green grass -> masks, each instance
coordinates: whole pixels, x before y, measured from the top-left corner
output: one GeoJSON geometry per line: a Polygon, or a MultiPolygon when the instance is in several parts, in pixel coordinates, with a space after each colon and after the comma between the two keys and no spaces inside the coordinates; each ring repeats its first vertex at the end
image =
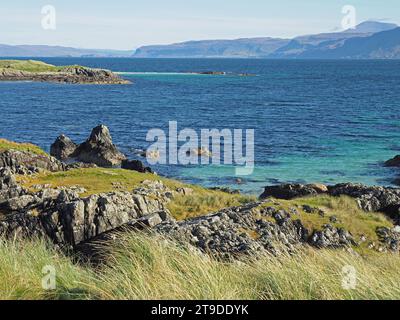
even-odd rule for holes
{"type": "Polygon", "coordinates": [[[169,205],[169,209],[175,218],[180,219],[190,217],[203,215],[227,207],[239,205],[247,202],[254,201],[256,197],[240,195],[233,195],[219,191],[210,190],[197,186],[187,185],[174,180],[168,179],[152,174],[145,174],[134,171],[118,169],[90,168],[88,169],[77,169],[64,172],[56,172],[54,173],[46,172],[31,176],[22,176],[18,177],[18,181],[25,187],[29,189],[36,185],[49,185],[53,188],[65,186],[79,186],[85,188],[86,192],[81,196],[87,196],[95,194],[104,193],[115,191],[131,191],[145,180],[161,180],[168,187],[173,190],[184,187],[192,189],[193,193],[186,196],[176,196],[169,205]]]}
{"type": "Polygon", "coordinates": [[[227,263],[221,262],[155,235],[148,235],[140,233],[126,233],[113,243],[103,248],[106,252],[104,264],[93,268],[86,265],[78,265],[42,241],[20,242],[0,241],[0,299],[189,299],[258,299],[275,300],[304,299],[308,300],[333,299],[398,299],[400,295],[400,255],[375,254],[364,257],[342,251],[304,249],[293,255],[283,255],[279,257],[265,256],[243,263],[227,263]],[[55,292],[42,289],[42,268],[47,265],[55,266],[57,285],[55,292]],[[343,269],[346,265],[355,268],[357,281],[354,289],[348,291],[342,287],[343,269]]]}
{"type": "Polygon", "coordinates": [[[65,68],[74,67],[83,67],[78,65],[64,66],[56,66],[39,61],[33,60],[0,60],[0,69],[8,69],[21,71],[28,72],[38,73],[43,72],[62,72],[65,68]]]}
{"type": "Polygon", "coordinates": [[[42,155],[47,155],[48,154],[39,147],[33,144],[27,143],[18,143],[6,140],[7,139],[0,139],[0,152],[3,151],[11,149],[21,151],[26,151],[31,152],[35,154],[42,155]]]}
{"type": "Polygon", "coordinates": [[[384,227],[393,228],[393,223],[386,217],[383,214],[375,212],[366,212],[360,209],[354,199],[346,196],[337,197],[323,196],[317,196],[317,197],[297,199],[297,200],[290,201],[286,204],[308,205],[323,209],[326,213],[324,217],[314,213],[314,214],[305,213],[303,210],[299,210],[301,219],[308,226],[315,229],[321,228],[323,224],[329,223],[338,228],[342,227],[349,231],[354,236],[359,239],[362,236],[366,236],[369,241],[379,241],[375,231],[379,227],[384,227]],[[328,218],[335,216],[339,221],[335,223],[330,222],[328,218]]]}
{"type": "Polygon", "coordinates": [[[39,61],[33,60],[0,60],[0,69],[9,69],[21,71],[32,72],[56,72],[60,70],[60,67],[56,67],[56,66],[39,61]]]}

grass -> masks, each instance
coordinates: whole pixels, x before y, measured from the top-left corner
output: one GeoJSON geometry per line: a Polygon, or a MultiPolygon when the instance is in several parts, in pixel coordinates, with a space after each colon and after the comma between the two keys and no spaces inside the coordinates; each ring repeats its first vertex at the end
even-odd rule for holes
{"type": "Polygon", "coordinates": [[[145,174],[134,171],[119,169],[90,168],[86,169],[77,169],[64,172],[57,172],[53,173],[47,172],[41,173],[30,177],[22,176],[18,177],[19,182],[26,188],[31,189],[36,185],[48,185],[53,188],[65,186],[80,186],[87,190],[81,196],[87,196],[100,193],[105,193],[115,191],[131,191],[145,180],[161,180],[168,187],[173,190],[184,187],[189,188],[193,190],[192,194],[184,196],[176,196],[169,205],[169,209],[175,218],[182,219],[189,217],[198,216],[227,207],[239,205],[247,202],[254,201],[256,197],[240,195],[233,195],[219,191],[210,190],[197,186],[187,185],[174,180],[168,179],[152,174],[145,174]]]}
{"type": "Polygon", "coordinates": [[[18,143],[6,140],[7,139],[0,139],[0,151],[8,150],[11,149],[21,151],[26,151],[31,152],[35,154],[42,155],[46,155],[47,157],[47,153],[41,149],[41,148],[33,144],[27,143],[18,143]]]}
{"type": "Polygon", "coordinates": [[[0,69],[10,69],[29,72],[56,72],[60,70],[60,67],[56,67],[56,66],[39,61],[33,60],[0,60],[0,69]]]}
{"type": "Polygon", "coordinates": [[[105,248],[106,255],[104,264],[94,268],[84,265],[78,265],[42,241],[22,242],[0,241],[0,299],[192,299],[224,299],[307,300],[398,299],[400,295],[400,255],[375,254],[364,257],[342,251],[304,249],[293,256],[285,255],[279,257],[265,256],[243,263],[227,263],[221,262],[155,235],[148,235],[140,233],[125,233],[115,242],[105,248]],[[55,266],[57,285],[56,291],[42,290],[42,268],[47,265],[55,266]],[[344,267],[354,267],[356,278],[355,288],[349,290],[343,289],[344,267]]]}
{"type": "Polygon", "coordinates": [[[21,71],[28,72],[38,73],[43,72],[59,72],[63,71],[66,67],[82,67],[78,65],[68,66],[56,66],[39,61],[33,60],[0,60],[0,69],[8,69],[21,71]]]}
{"type": "MultiPolygon", "coordinates": [[[[298,217],[306,228],[310,230],[321,230],[323,225],[330,224],[338,228],[343,228],[350,232],[357,241],[360,237],[365,236],[367,240],[359,249],[363,251],[370,242],[376,242],[379,240],[375,230],[379,227],[384,227],[393,228],[393,223],[381,213],[373,212],[366,212],[360,209],[354,199],[346,196],[336,197],[322,195],[314,197],[307,197],[288,201],[286,200],[275,200],[280,205],[274,205],[278,209],[283,209],[288,210],[295,207],[298,212],[298,217]],[[316,212],[311,214],[304,211],[303,205],[321,209],[325,212],[323,217],[316,212]],[[334,216],[337,218],[337,222],[334,223],[329,220],[334,216]]],[[[297,217],[293,215],[293,220],[297,217]]]]}

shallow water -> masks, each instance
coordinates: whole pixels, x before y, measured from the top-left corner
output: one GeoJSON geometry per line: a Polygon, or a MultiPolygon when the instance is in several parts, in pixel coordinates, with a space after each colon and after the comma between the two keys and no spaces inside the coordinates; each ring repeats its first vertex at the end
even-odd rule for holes
{"type": "Polygon", "coordinates": [[[400,153],[400,61],[301,61],[206,59],[103,59],[48,58],[40,60],[59,65],[76,64],[111,69],[134,81],[133,85],[100,86],[51,84],[26,82],[14,83],[8,82],[0,83],[0,136],[17,141],[31,141],[48,150],[51,143],[62,132],[79,142],[86,139],[91,128],[102,122],[109,126],[115,143],[126,153],[135,158],[135,149],[144,149],[150,144],[145,141],[147,130],[154,128],[168,128],[168,121],[177,121],[180,130],[186,127],[195,129],[208,128],[255,129],[255,146],[256,168],[253,175],[244,178],[242,185],[236,185],[235,171],[229,166],[156,166],[156,172],[207,186],[226,185],[246,191],[259,193],[263,185],[284,182],[314,182],[333,183],[350,181],[363,183],[388,185],[396,175],[396,170],[382,167],[382,162],[400,153]],[[195,75],[187,72],[223,71],[233,73],[225,76],[195,75]],[[254,77],[239,77],[240,73],[256,74],[254,77]]]}

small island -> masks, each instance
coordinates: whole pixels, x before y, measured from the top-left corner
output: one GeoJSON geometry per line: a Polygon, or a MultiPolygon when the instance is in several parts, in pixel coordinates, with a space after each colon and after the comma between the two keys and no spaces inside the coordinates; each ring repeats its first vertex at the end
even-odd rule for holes
{"type": "Polygon", "coordinates": [[[39,61],[31,60],[0,60],[0,81],[26,81],[49,82],[77,84],[130,84],[131,82],[122,78],[116,74],[109,70],[101,69],[95,69],[77,65],[65,66],[56,66],[39,61]]]}

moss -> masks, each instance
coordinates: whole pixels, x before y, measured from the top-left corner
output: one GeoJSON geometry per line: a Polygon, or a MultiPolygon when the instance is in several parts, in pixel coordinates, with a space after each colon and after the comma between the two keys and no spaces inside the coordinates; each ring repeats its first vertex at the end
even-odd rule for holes
{"type": "Polygon", "coordinates": [[[21,151],[26,151],[31,152],[35,154],[42,155],[49,155],[39,147],[33,144],[27,143],[18,143],[10,141],[4,139],[0,139],[0,151],[3,151],[11,149],[21,151]]]}

